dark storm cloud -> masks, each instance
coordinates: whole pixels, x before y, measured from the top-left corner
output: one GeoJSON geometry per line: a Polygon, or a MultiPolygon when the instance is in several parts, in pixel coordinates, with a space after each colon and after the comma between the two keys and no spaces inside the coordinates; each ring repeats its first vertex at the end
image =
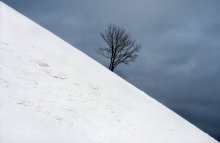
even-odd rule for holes
{"type": "Polygon", "coordinates": [[[80,0],[27,0],[2,0],[10,5],[25,15],[51,31],[101,63],[106,64],[102,57],[95,54],[94,49],[104,44],[99,37],[99,33],[110,23],[114,23],[124,27],[129,31],[136,40],[142,43],[143,48],[136,62],[132,64],[128,67],[123,65],[116,69],[116,72],[127,80],[146,92],[197,126],[210,134],[220,141],[220,63],[220,0],[178,0],[180,1],[172,0],[113,0],[109,1],[97,0],[84,1],[80,0]]]}

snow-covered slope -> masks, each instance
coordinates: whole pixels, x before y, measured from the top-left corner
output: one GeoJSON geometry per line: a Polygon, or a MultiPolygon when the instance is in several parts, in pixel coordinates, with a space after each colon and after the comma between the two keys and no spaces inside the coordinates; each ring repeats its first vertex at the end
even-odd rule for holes
{"type": "Polygon", "coordinates": [[[119,77],[81,52],[46,30],[1,2],[0,3],[0,88],[0,142],[3,143],[217,143],[214,139],[191,124],[170,110],[147,95],[119,77]]]}

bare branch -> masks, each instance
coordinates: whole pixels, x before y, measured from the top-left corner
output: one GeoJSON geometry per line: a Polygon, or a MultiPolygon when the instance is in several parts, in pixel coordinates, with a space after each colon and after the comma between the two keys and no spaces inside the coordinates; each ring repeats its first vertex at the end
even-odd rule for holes
{"type": "Polygon", "coordinates": [[[110,63],[109,68],[112,72],[115,68],[115,67],[122,63],[127,65],[131,63],[132,62],[134,62],[138,55],[138,53],[142,47],[141,45],[136,43],[136,41],[131,39],[131,37],[126,31],[126,30],[113,24],[110,24],[107,28],[104,33],[100,33],[101,38],[102,38],[107,45],[107,47],[99,48],[95,52],[105,57],[110,59],[110,63]]]}

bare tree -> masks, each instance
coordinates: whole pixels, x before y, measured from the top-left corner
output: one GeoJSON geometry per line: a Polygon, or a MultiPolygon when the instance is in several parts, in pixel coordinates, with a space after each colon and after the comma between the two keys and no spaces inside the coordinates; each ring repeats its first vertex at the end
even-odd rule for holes
{"type": "Polygon", "coordinates": [[[132,39],[131,38],[131,37],[128,32],[124,29],[113,24],[110,24],[106,29],[104,33],[100,33],[100,35],[104,41],[107,45],[107,47],[98,48],[96,51],[99,55],[100,54],[105,57],[110,59],[109,70],[114,71],[115,68],[120,64],[124,64],[128,65],[129,63],[134,62],[138,55],[139,50],[140,52],[141,46],[140,44],[136,44],[136,41],[132,39]]]}

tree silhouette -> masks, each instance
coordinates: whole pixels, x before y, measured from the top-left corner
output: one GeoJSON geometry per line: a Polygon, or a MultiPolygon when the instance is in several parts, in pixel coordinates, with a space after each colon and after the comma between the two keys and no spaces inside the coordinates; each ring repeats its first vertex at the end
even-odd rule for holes
{"type": "Polygon", "coordinates": [[[104,33],[100,33],[101,38],[102,38],[107,45],[107,47],[105,47],[99,48],[95,51],[99,54],[105,57],[110,59],[109,70],[114,71],[115,68],[120,64],[124,64],[128,65],[132,62],[134,62],[138,55],[138,53],[142,47],[141,46],[140,44],[137,44],[135,40],[131,39],[131,37],[127,31],[121,27],[117,26],[113,24],[111,24],[106,28],[104,33]]]}

